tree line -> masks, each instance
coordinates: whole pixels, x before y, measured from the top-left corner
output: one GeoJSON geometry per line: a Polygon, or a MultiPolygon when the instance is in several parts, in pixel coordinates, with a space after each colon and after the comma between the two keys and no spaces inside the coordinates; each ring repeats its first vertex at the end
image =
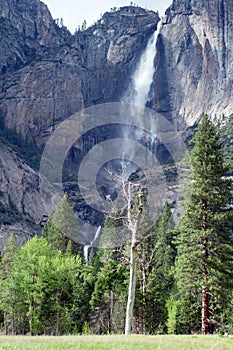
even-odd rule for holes
{"type": "MultiPolygon", "coordinates": [[[[146,210],[146,197],[140,189],[135,197],[128,202],[127,222],[134,231],[134,239],[112,249],[100,244],[98,249],[92,250],[87,264],[84,260],[82,247],[70,239],[72,229],[76,224],[71,212],[68,197],[65,196],[53,218],[48,219],[41,237],[35,236],[19,248],[14,234],[11,235],[1,258],[0,281],[0,322],[6,334],[46,334],[50,335],[73,334],[94,334],[129,333],[150,334],[233,333],[233,244],[232,181],[224,176],[227,171],[222,154],[222,147],[218,133],[208,117],[204,116],[200,125],[192,140],[191,162],[192,166],[183,214],[179,225],[175,226],[169,204],[165,204],[163,211],[158,220],[154,220],[150,228],[139,237],[137,231],[146,210]],[[58,225],[54,226],[54,220],[64,227],[60,230],[58,225]],[[65,229],[71,232],[66,236],[62,233],[65,229]]],[[[109,229],[119,226],[124,218],[117,213],[106,218],[101,240],[106,238],[109,229]]]]}

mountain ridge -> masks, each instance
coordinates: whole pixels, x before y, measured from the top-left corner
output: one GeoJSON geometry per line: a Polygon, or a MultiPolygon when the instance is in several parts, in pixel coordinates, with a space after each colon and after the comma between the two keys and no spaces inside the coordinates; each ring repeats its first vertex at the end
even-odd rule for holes
{"type": "MultiPolygon", "coordinates": [[[[0,35],[1,40],[0,65],[0,128],[10,130],[41,152],[48,139],[59,124],[73,114],[87,107],[107,102],[118,102],[129,86],[132,74],[149,39],[157,27],[159,18],[157,13],[137,7],[127,6],[107,13],[95,24],[84,30],[78,31],[73,35],[64,27],[58,26],[52,18],[46,5],[38,0],[9,0],[0,0],[0,35]]],[[[184,131],[197,122],[203,113],[208,113],[219,123],[223,115],[231,115],[233,111],[233,30],[231,24],[233,20],[233,3],[227,0],[200,1],[190,0],[174,0],[172,5],[167,9],[165,17],[161,19],[162,23],[157,39],[157,52],[154,60],[155,72],[148,105],[172,122],[179,131],[184,131]]],[[[0,192],[1,230],[5,237],[13,230],[25,240],[37,231],[39,232],[49,210],[40,203],[36,214],[36,203],[39,203],[38,172],[27,164],[24,159],[9,145],[1,134],[0,145],[2,151],[0,192]],[[7,222],[7,210],[11,207],[17,209],[10,214],[12,225],[7,222]],[[4,156],[8,163],[4,162],[4,156]]],[[[48,197],[52,202],[53,190],[48,188],[48,197]]]]}

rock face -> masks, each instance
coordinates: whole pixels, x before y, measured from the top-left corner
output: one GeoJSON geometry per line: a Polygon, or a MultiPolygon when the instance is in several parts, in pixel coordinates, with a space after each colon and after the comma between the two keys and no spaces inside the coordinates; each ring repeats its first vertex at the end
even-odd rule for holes
{"type": "Polygon", "coordinates": [[[204,113],[208,113],[212,118],[219,117],[223,114],[229,116],[233,111],[233,34],[232,21],[233,23],[233,2],[229,0],[174,0],[172,5],[167,9],[157,44],[158,51],[156,59],[157,71],[154,81],[154,89],[155,93],[154,106],[158,111],[165,112],[166,116],[179,123],[181,120],[180,115],[185,120],[186,124],[191,125],[204,113]]]}
{"type": "Polygon", "coordinates": [[[35,140],[38,146],[43,146],[51,132],[57,124],[82,108],[99,103],[119,100],[130,79],[130,74],[133,70],[141,53],[145,47],[149,37],[154,31],[159,19],[156,13],[133,7],[125,7],[104,15],[102,19],[93,26],[72,36],[63,28],[59,28],[52,19],[45,5],[39,1],[31,1],[27,0],[6,2],[2,0],[3,4],[0,15],[3,22],[2,26],[9,37],[3,40],[4,51],[0,53],[0,62],[2,66],[2,76],[0,90],[0,114],[4,119],[6,128],[14,129],[24,137],[35,140]],[[25,10],[25,15],[21,18],[20,13],[25,10]],[[12,49],[9,48],[9,42],[13,42],[12,49]],[[13,62],[9,61],[12,56],[13,62]],[[11,75],[6,73],[12,71],[11,75]]]}
{"type": "Polygon", "coordinates": [[[1,42],[0,65],[0,72],[2,73],[11,72],[29,63],[34,60],[38,60],[43,53],[44,49],[61,44],[71,34],[64,28],[59,28],[54,22],[46,5],[38,0],[25,0],[21,1],[15,0],[0,0],[0,38],[1,42]]]}
{"type": "MultiPolygon", "coordinates": [[[[46,203],[41,199],[39,176],[37,172],[32,169],[29,165],[20,159],[16,153],[5,145],[0,140],[0,224],[0,237],[5,232],[13,232],[20,237],[21,241],[26,239],[33,234],[40,232],[40,224],[44,217],[50,213],[52,205],[56,202],[57,198],[54,194],[52,186],[47,185],[42,187],[45,191],[47,200],[46,203]]],[[[3,245],[3,243],[0,239],[0,251],[3,245]]]]}
{"type": "MultiPolygon", "coordinates": [[[[11,129],[29,141],[33,141],[42,148],[55,127],[62,121],[83,108],[98,103],[110,101],[119,101],[130,79],[131,74],[150,37],[156,28],[159,18],[157,13],[129,6],[105,14],[102,19],[93,26],[72,36],[66,28],[58,26],[52,18],[46,6],[38,0],[0,0],[0,38],[1,42],[0,59],[0,127],[4,125],[5,130],[11,129]]],[[[1,249],[5,242],[7,234],[14,231],[21,241],[41,230],[39,224],[50,211],[51,205],[55,200],[52,188],[48,186],[46,196],[49,202],[43,203],[40,197],[38,172],[32,169],[10,148],[2,143],[0,138],[0,227],[1,249]]]]}
{"type": "Polygon", "coordinates": [[[40,195],[39,177],[37,172],[32,169],[29,165],[21,160],[17,155],[17,154],[0,142],[0,180],[1,202],[5,207],[10,207],[13,202],[15,208],[18,213],[23,213],[24,217],[28,219],[33,218],[36,224],[39,224],[44,214],[49,212],[49,207],[54,201],[52,187],[47,189],[47,203],[43,202],[40,195]]]}
{"type": "MultiPolygon", "coordinates": [[[[150,37],[157,27],[159,19],[157,13],[136,7],[128,6],[107,13],[94,25],[73,35],[64,27],[56,23],[52,18],[46,5],[38,0],[0,0],[0,126],[5,130],[12,130],[28,141],[33,141],[41,150],[58,124],[82,108],[106,102],[119,102],[131,82],[131,76],[150,37]]],[[[157,39],[157,51],[154,62],[155,72],[151,92],[150,106],[162,113],[180,129],[183,124],[193,125],[203,113],[211,114],[213,118],[233,113],[233,0],[174,0],[162,21],[160,32],[157,39]]],[[[45,215],[50,212],[51,205],[55,200],[52,187],[47,188],[48,203],[42,203],[39,191],[38,172],[34,170],[24,161],[0,138],[0,238],[4,241],[6,235],[13,231],[24,239],[38,231],[39,224],[45,215]]],[[[77,156],[72,148],[74,158],[80,156],[80,148],[77,156]]],[[[98,140],[105,140],[102,134],[98,140]]],[[[3,138],[5,133],[0,133],[3,138]]]]}

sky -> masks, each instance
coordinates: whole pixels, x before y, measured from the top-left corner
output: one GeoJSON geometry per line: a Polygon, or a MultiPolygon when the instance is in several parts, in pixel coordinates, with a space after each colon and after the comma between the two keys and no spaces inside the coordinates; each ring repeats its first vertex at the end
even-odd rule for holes
{"type": "MultiPolygon", "coordinates": [[[[48,7],[54,19],[59,18],[63,18],[63,22],[66,27],[73,33],[78,26],[82,24],[85,19],[89,27],[91,25],[101,17],[101,15],[108,11],[113,7],[117,7],[126,6],[130,5],[130,0],[65,0],[42,0],[48,7]]],[[[132,2],[139,6],[149,9],[154,10],[158,10],[161,16],[165,11],[169,6],[172,2],[172,0],[137,0],[132,2]]]]}

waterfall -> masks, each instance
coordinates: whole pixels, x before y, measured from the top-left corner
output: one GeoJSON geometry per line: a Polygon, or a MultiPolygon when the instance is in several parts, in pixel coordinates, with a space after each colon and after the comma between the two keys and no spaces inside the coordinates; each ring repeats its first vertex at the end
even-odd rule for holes
{"type": "Polygon", "coordinates": [[[153,151],[155,146],[157,130],[156,132],[156,121],[150,125],[150,134],[145,135],[145,132],[143,131],[144,121],[144,114],[137,113],[137,106],[147,107],[145,106],[150,99],[150,93],[154,75],[155,71],[154,61],[156,54],[156,44],[162,21],[161,20],[158,24],[157,28],[149,40],[145,50],[142,54],[134,72],[133,72],[128,90],[122,99],[123,102],[130,103],[132,106],[131,111],[132,109],[131,115],[137,119],[138,125],[141,125],[141,129],[136,130],[136,132],[131,130],[127,128],[123,131],[123,135],[125,139],[124,146],[126,153],[128,149],[128,139],[144,140],[144,143],[149,150],[153,151]]]}
{"type": "Polygon", "coordinates": [[[127,101],[135,105],[146,106],[149,99],[150,88],[153,81],[153,77],[155,72],[154,60],[156,53],[156,43],[160,28],[161,21],[160,21],[155,32],[149,40],[146,48],[141,57],[138,65],[132,77],[132,81],[130,101],[127,101]]]}
{"type": "Polygon", "coordinates": [[[85,263],[88,263],[88,256],[89,248],[92,246],[90,245],[85,245],[84,248],[84,259],[85,263]]]}
{"type": "Polygon", "coordinates": [[[132,76],[130,85],[126,94],[123,99],[124,102],[130,103],[135,105],[146,106],[149,99],[149,95],[152,82],[153,82],[153,78],[155,71],[154,63],[154,59],[156,54],[156,43],[158,35],[160,31],[161,21],[160,21],[155,31],[152,36],[149,40],[147,46],[145,50],[142,54],[138,64],[132,76]]]}
{"type": "Polygon", "coordinates": [[[96,242],[97,241],[99,237],[101,232],[101,227],[102,229],[101,224],[97,229],[97,230],[93,239],[90,243],[89,245],[85,245],[83,249],[84,259],[85,263],[88,263],[89,251],[90,248],[94,246],[94,242],[95,244],[96,242]]]}
{"type": "MultiPolygon", "coordinates": [[[[136,131],[136,135],[129,127],[123,130],[124,145],[123,147],[128,160],[124,169],[127,178],[131,174],[138,169],[137,164],[133,164],[134,156],[134,151],[130,145],[129,139],[135,139],[140,141],[143,139],[149,149],[153,150],[156,138],[156,121],[150,125],[149,134],[145,135],[145,131],[143,131],[144,119],[143,121],[144,115],[140,115],[140,113],[135,113],[135,106],[141,106],[145,107],[150,98],[150,91],[155,71],[154,63],[154,59],[156,55],[156,46],[157,38],[160,30],[161,20],[157,27],[157,29],[150,38],[146,47],[140,58],[139,62],[131,78],[131,81],[128,89],[121,101],[132,104],[132,113],[133,118],[137,118],[138,123],[137,124],[142,126],[136,131]],[[132,136],[131,132],[134,133],[132,136]]],[[[86,263],[88,263],[89,251],[97,241],[101,232],[101,226],[99,226],[92,241],[87,245],[84,246],[84,258],[86,263]]],[[[124,165],[124,153],[122,156],[122,168],[124,165]]]]}
{"type": "Polygon", "coordinates": [[[97,229],[96,234],[95,232],[95,236],[93,240],[92,242],[91,240],[91,244],[92,246],[94,242],[95,243],[99,237],[101,230],[102,226],[101,228],[101,224],[97,229]]]}

